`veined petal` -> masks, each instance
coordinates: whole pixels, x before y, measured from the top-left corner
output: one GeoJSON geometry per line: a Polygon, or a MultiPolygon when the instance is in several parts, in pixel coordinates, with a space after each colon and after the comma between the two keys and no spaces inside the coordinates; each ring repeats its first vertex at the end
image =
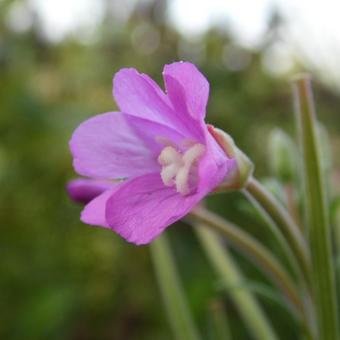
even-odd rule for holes
{"type": "Polygon", "coordinates": [[[185,136],[176,130],[164,125],[150,120],[137,117],[128,114],[124,114],[124,116],[129,125],[137,136],[144,142],[147,147],[153,154],[153,158],[157,158],[162,149],[169,143],[179,145],[185,138],[185,136]]]}
{"type": "Polygon", "coordinates": [[[150,77],[147,74],[141,73],[140,76],[149,83],[154,90],[163,101],[164,101],[171,109],[172,105],[168,97],[165,93],[163,89],[150,77]]]}
{"type": "Polygon", "coordinates": [[[88,203],[84,208],[81,214],[81,221],[87,224],[104,227],[105,228],[109,228],[109,227],[106,221],[106,207],[108,199],[122,186],[122,182],[117,182],[115,186],[110,189],[105,191],[101,194],[88,203]]]}
{"type": "Polygon", "coordinates": [[[172,107],[172,102],[164,92],[151,78],[144,74],[140,74],[133,68],[123,69],[116,73],[113,80],[113,95],[121,111],[130,115],[149,120],[169,127],[190,138],[196,139],[202,136],[196,126],[193,126],[193,121],[172,107]]]}
{"type": "Polygon", "coordinates": [[[205,141],[206,151],[204,157],[200,160],[199,167],[199,191],[208,193],[216,188],[225,178],[229,174],[234,174],[235,169],[237,166],[236,160],[228,157],[208,131],[205,127],[205,141]]]}
{"type": "Polygon", "coordinates": [[[76,171],[83,176],[105,179],[130,178],[159,170],[159,165],[157,161],[158,154],[164,145],[157,141],[159,137],[165,138],[178,142],[184,138],[177,131],[158,123],[118,112],[111,112],[98,115],[82,123],[75,131],[70,142],[71,151],[74,159],[73,163],[76,171]]]}
{"type": "Polygon", "coordinates": [[[70,146],[73,157],[73,164],[75,169],[80,175],[97,178],[109,179],[124,178],[132,176],[137,176],[156,168],[157,164],[153,159],[152,154],[141,138],[136,135],[122,113],[118,112],[111,112],[98,115],[93,117],[82,123],[75,131],[70,142],[70,146]]]}
{"type": "Polygon", "coordinates": [[[173,114],[171,107],[168,106],[168,101],[165,94],[151,78],[144,74],[139,74],[138,71],[132,68],[125,68],[116,73],[113,79],[113,95],[117,104],[121,111],[136,116],[164,124],[168,126],[176,127],[172,118],[173,114]]]}
{"type": "Polygon", "coordinates": [[[186,62],[176,62],[169,65],[165,65],[163,73],[167,93],[176,111],[180,111],[191,116],[195,120],[203,120],[205,116],[209,93],[209,83],[199,70],[192,63],[186,62]]]}
{"type": "Polygon", "coordinates": [[[76,202],[84,204],[88,203],[90,201],[115,185],[115,183],[107,181],[90,179],[79,179],[81,178],[69,181],[66,188],[71,199],[76,202]]]}
{"type": "Polygon", "coordinates": [[[161,233],[164,229],[184,216],[199,202],[203,195],[199,192],[193,195],[184,196],[180,194],[173,188],[166,187],[161,180],[159,172],[135,178],[125,183],[111,196],[107,202],[106,211],[106,220],[111,229],[116,232],[128,241],[137,244],[146,244],[150,242],[161,233]]]}

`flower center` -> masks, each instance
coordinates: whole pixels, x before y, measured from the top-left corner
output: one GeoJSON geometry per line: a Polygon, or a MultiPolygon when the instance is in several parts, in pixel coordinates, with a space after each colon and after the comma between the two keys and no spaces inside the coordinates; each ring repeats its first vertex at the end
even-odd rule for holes
{"type": "Polygon", "coordinates": [[[158,163],[162,166],[161,177],[165,186],[175,186],[177,191],[183,195],[189,194],[196,187],[198,180],[197,165],[199,158],[205,153],[205,146],[198,143],[196,144],[192,144],[185,152],[181,152],[172,145],[168,145],[163,149],[158,158],[158,163]]]}

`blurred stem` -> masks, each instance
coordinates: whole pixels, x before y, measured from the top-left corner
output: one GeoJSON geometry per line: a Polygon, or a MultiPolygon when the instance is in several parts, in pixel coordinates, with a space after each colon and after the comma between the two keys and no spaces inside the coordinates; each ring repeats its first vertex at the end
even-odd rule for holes
{"type": "Polygon", "coordinates": [[[248,291],[242,288],[240,289],[228,290],[228,287],[232,286],[236,287],[243,284],[243,278],[236,264],[233,260],[227,249],[223,247],[217,234],[202,224],[197,224],[195,230],[210,261],[224,284],[224,286],[234,303],[249,330],[251,337],[260,340],[277,340],[278,338],[275,333],[254,296],[248,291]]]}
{"type": "Polygon", "coordinates": [[[317,124],[311,86],[311,82],[308,76],[301,76],[295,80],[293,85],[294,89],[295,108],[298,125],[298,132],[303,161],[303,174],[305,194],[304,200],[308,225],[308,232],[310,244],[312,265],[312,274],[315,303],[318,325],[319,338],[323,340],[335,340],[339,339],[338,328],[337,301],[333,268],[332,263],[332,258],[330,228],[324,182],[322,175],[317,136],[317,124]]]}
{"type": "Polygon", "coordinates": [[[170,322],[174,333],[177,340],[200,340],[199,334],[194,325],[186,299],[176,269],[174,260],[166,237],[164,234],[152,243],[151,243],[150,248],[156,274],[160,288],[163,297],[170,322]]]}
{"type": "Polygon", "coordinates": [[[261,206],[279,228],[289,244],[299,264],[308,286],[310,283],[310,263],[308,247],[299,228],[280,202],[278,202],[274,196],[259,182],[255,178],[251,178],[246,186],[245,191],[255,199],[261,206]]]}
{"type": "Polygon", "coordinates": [[[288,274],[276,258],[254,238],[236,226],[204,208],[198,208],[191,213],[195,220],[206,225],[215,230],[221,233],[236,247],[243,252],[253,261],[257,264],[260,269],[267,273],[274,282],[281,290],[298,317],[302,317],[302,304],[295,285],[288,274]]]}
{"type": "Polygon", "coordinates": [[[211,318],[212,322],[213,333],[211,339],[214,340],[232,340],[232,337],[229,325],[227,314],[224,309],[223,307],[223,303],[217,300],[216,301],[212,301],[209,306],[209,314],[211,318]]]}
{"type": "Polygon", "coordinates": [[[340,200],[335,211],[335,217],[334,224],[335,228],[334,232],[335,236],[336,256],[335,267],[337,283],[337,289],[339,289],[340,287],[340,200]]]}
{"type": "MultiPolygon", "coordinates": [[[[338,260],[340,259],[340,199],[339,202],[337,205],[335,212],[335,222],[334,220],[335,228],[335,236],[336,252],[338,260]]],[[[339,265],[339,263],[336,264],[339,265]]]]}
{"type": "Polygon", "coordinates": [[[267,224],[273,234],[276,238],[284,253],[286,259],[289,263],[293,271],[296,275],[299,280],[305,284],[304,274],[302,272],[300,265],[292,251],[291,247],[287,240],[281,231],[277,226],[269,215],[254,197],[250,193],[243,189],[244,194],[249,201],[257,210],[267,224]]]}
{"type": "Polygon", "coordinates": [[[296,224],[299,228],[302,234],[304,234],[303,225],[301,222],[300,215],[298,207],[296,203],[295,192],[294,185],[291,183],[286,183],[284,186],[284,192],[287,203],[287,208],[289,213],[292,217],[296,224]]]}

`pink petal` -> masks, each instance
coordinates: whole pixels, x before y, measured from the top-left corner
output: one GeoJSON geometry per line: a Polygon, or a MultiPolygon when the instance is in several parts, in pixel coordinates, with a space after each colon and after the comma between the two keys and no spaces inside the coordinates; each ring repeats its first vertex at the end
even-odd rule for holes
{"type": "Polygon", "coordinates": [[[209,94],[209,83],[199,70],[192,64],[188,62],[177,62],[164,67],[163,75],[168,95],[176,111],[180,110],[191,116],[194,120],[204,120],[209,94]]]}
{"type": "Polygon", "coordinates": [[[153,159],[150,151],[141,139],[135,135],[134,131],[127,122],[123,114],[116,112],[106,113],[95,116],[82,123],[75,131],[70,142],[70,147],[74,159],[73,164],[76,171],[81,175],[91,177],[109,179],[122,178],[141,175],[151,169],[155,169],[157,165],[153,159]]]}
{"type": "Polygon", "coordinates": [[[157,85],[154,81],[144,74],[139,74],[136,69],[131,68],[127,69],[125,68],[116,73],[113,80],[113,95],[117,104],[121,111],[136,116],[174,127],[171,117],[173,113],[171,107],[168,106],[168,101],[165,94],[157,85]]]}
{"type": "Polygon", "coordinates": [[[178,145],[188,138],[176,130],[162,124],[156,122],[141,118],[129,115],[130,114],[124,114],[125,117],[130,126],[133,130],[136,136],[138,136],[147,146],[150,151],[152,151],[154,160],[158,158],[159,154],[165,145],[165,141],[170,141],[178,145]]]}
{"type": "Polygon", "coordinates": [[[106,221],[106,205],[108,200],[121,186],[122,182],[116,184],[113,188],[105,191],[87,204],[84,208],[81,214],[81,221],[87,224],[104,227],[105,228],[109,228],[109,227],[106,221]]]}
{"type": "Polygon", "coordinates": [[[187,196],[183,196],[177,193],[175,189],[164,186],[158,173],[143,176],[133,179],[125,183],[111,196],[107,202],[106,219],[111,229],[119,234],[128,241],[137,244],[146,244],[150,242],[162,232],[167,227],[187,214],[198,202],[203,197],[204,193],[199,193],[187,196]]]}
{"type": "Polygon", "coordinates": [[[129,178],[139,176],[147,173],[159,171],[159,166],[157,160],[160,150],[165,146],[158,142],[159,136],[177,142],[181,141],[184,137],[175,131],[163,125],[150,121],[118,112],[112,112],[98,115],[82,123],[75,131],[70,142],[70,145],[74,160],[73,164],[76,171],[81,175],[89,177],[106,179],[129,178]]]}
{"type": "Polygon", "coordinates": [[[85,204],[89,202],[93,199],[98,196],[105,191],[115,185],[114,183],[106,181],[89,179],[74,179],[76,180],[69,181],[67,185],[67,190],[70,198],[76,202],[85,204]]]}
{"type": "Polygon", "coordinates": [[[168,97],[164,92],[162,88],[151,78],[146,74],[142,73],[141,72],[140,76],[149,83],[149,84],[163,101],[164,101],[171,109],[172,105],[168,97]]]}
{"type": "Polygon", "coordinates": [[[144,74],[140,74],[134,69],[123,69],[116,73],[113,80],[113,95],[121,111],[125,113],[152,121],[169,127],[179,132],[189,138],[197,139],[202,136],[192,125],[192,121],[185,116],[173,109],[172,105],[168,98],[160,87],[150,78],[144,74]]]}
{"type": "Polygon", "coordinates": [[[209,192],[216,188],[225,178],[229,173],[233,175],[236,165],[237,167],[235,159],[230,159],[224,152],[209,132],[207,128],[205,128],[205,140],[206,152],[202,159],[200,160],[199,165],[199,191],[204,191],[209,192]]]}

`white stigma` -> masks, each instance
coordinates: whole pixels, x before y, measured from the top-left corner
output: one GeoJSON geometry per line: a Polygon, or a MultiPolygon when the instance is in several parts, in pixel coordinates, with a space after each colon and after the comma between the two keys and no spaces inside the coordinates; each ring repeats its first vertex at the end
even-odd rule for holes
{"type": "Polygon", "coordinates": [[[161,176],[164,185],[169,186],[176,186],[176,190],[183,195],[189,194],[192,190],[192,186],[196,184],[197,180],[197,162],[204,153],[205,151],[205,146],[197,143],[198,144],[192,144],[183,154],[173,146],[166,146],[159,155],[158,160],[159,164],[162,165],[161,176]]]}

